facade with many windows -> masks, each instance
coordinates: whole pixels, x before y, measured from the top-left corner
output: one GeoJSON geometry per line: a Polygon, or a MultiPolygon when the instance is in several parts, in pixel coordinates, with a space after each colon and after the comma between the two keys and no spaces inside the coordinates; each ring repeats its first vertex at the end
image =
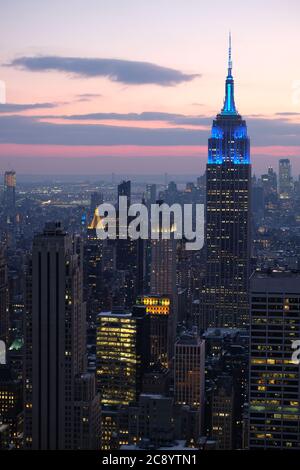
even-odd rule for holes
{"type": "Polygon", "coordinates": [[[250,346],[250,388],[249,445],[250,449],[300,449],[299,437],[300,433],[300,382],[299,365],[293,358],[293,342],[300,339],[300,273],[278,272],[264,273],[258,272],[251,277],[251,323],[250,346]]]}

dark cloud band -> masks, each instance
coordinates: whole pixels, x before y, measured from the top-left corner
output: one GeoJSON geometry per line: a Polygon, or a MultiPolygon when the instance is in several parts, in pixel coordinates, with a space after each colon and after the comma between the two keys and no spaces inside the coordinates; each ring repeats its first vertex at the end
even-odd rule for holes
{"type": "Polygon", "coordinates": [[[140,113],[94,113],[70,115],[58,116],[54,117],[71,121],[84,121],[88,120],[101,121],[107,120],[120,121],[126,121],[147,122],[160,121],[172,124],[180,125],[211,126],[211,119],[206,116],[188,116],[181,114],[158,112],[144,112],[140,113]]]}
{"type": "Polygon", "coordinates": [[[0,104],[0,113],[12,113],[25,111],[29,110],[40,109],[47,109],[54,108],[59,105],[57,104],[59,103],[29,103],[25,104],[11,103],[8,103],[4,104],[0,104]]]}
{"type": "MultiPolygon", "coordinates": [[[[12,115],[1,115],[0,120],[0,143],[32,144],[47,145],[69,145],[73,146],[84,145],[130,145],[153,146],[164,146],[207,145],[207,140],[209,136],[209,130],[196,128],[194,129],[181,127],[165,128],[145,128],[129,126],[82,123],[61,124],[52,122],[42,121],[35,117],[12,115]]],[[[274,119],[248,118],[247,121],[252,144],[256,146],[300,146],[300,124],[280,119],[274,119]]]]}
{"type": "Polygon", "coordinates": [[[95,77],[100,76],[109,78],[112,81],[130,85],[154,84],[164,86],[173,86],[185,82],[190,81],[201,75],[198,74],[187,74],[175,69],[164,67],[153,63],[138,61],[102,58],[86,58],[51,56],[25,57],[14,59],[8,66],[15,67],[31,71],[55,71],[69,73],[84,77],[95,77]]]}

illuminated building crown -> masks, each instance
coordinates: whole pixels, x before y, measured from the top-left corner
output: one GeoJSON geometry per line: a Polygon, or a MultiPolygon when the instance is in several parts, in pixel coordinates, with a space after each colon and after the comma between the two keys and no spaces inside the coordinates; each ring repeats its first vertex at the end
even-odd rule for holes
{"type": "Polygon", "coordinates": [[[250,163],[250,143],[247,134],[247,128],[246,123],[238,113],[235,105],[234,94],[234,80],[232,74],[231,41],[231,34],[229,34],[228,71],[225,84],[225,95],[224,104],[221,112],[213,122],[211,136],[208,143],[208,164],[221,164],[226,162],[230,162],[236,164],[246,164],[250,163]]]}

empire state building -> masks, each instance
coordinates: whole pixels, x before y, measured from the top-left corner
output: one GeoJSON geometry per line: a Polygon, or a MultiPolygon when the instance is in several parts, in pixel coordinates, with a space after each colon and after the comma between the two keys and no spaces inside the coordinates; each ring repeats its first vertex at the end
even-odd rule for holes
{"type": "Polygon", "coordinates": [[[234,80],[232,74],[231,45],[231,37],[229,37],[229,48],[228,71],[225,86],[225,98],[222,110],[213,122],[211,134],[208,143],[208,152],[206,200],[206,239],[207,271],[204,300],[204,327],[240,327],[248,325],[248,288],[250,257],[250,186],[251,182],[250,143],[247,134],[246,123],[236,109],[234,97],[234,80]]]}

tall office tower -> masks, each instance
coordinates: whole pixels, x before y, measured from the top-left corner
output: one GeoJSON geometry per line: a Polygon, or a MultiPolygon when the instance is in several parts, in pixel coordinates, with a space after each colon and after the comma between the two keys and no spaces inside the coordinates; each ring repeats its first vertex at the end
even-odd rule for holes
{"type": "Polygon", "coordinates": [[[101,422],[101,410],[99,397],[96,393],[96,383],[94,374],[86,373],[79,374],[75,377],[74,408],[74,449],[86,449],[95,450],[100,448],[101,422]]]}
{"type": "Polygon", "coordinates": [[[264,216],[265,208],[265,200],[263,187],[259,185],[252,186],[251,197],[251,202],[252,212],[257,218],[262,217],[264,216]]]}
{"type": "Polygon", "coordinates": [[[144,291],[145,269],[145,255],[146,241],[141,239],[133,240],[130,237],[122,238],[121,232],[127,234],[128,226],[133,217],[128,217],[128,221],[123,219],[123,214],[120,213],[119,201],[119,197],[123,196],[127,196],[127,210],[131,202],[131,181],[124,181],[118,185],[118,198],[117,211],[118,215],[117,222],[117,239],[115,243],[116,249],[116,270],[124,272],[124,287],[123,292],[119,297],[125,300],[117,302],[117,305],[123,304],[128,309],[134,304],[136,297],[144,291]]]}
{"type": "MultiPolygon", "coordinates": [[[[175,298],[176,290],[176,265],[177,255],[176,251],[177,245],[174,236],[173,223],[170,228],[169,238],[163,238],[163,230],[160,222],[159,227],[153,229],[158,230],[158,239],[151,239],[151,271],[150,288],[151,294],[162,295],[167,295],[175,298]]],[[[162,201],[157,201],[158,204],[162,204],[162,201]]]]}
{"type": "Polygon", "coordinates": [[[148,204],[155,204],[156,200],[156,195],[157,189],[156,184],[148,184],[146,187],[146,193],[145,197],[147,205],[148,204]]]}
{"type": "Polygon", "coordinates": [[[116,311],[100,313],[97,319],[97,369],[96,373],[97,381],[97,387],[101,397],[101,404],[110,406],[127,405],[136,401],[139,394],[141,392],[143,371],[144,373],[148,367],[150,362],[150,333],[149,316],[146,312],[144,307],[138,306],[134,306],[131,313],[127,313],[123,311],[116,311]]]}
{"type": "Polygon", "coordinates": [[[178,296],[178,322],[182,324],[184,322],[189,324],[195,324],[192,313],[193,309],[192,310],[193,300],[199,302],[199,289],[205,267],[202,250],[200,251],[192,251],[186,249],[186,241],[183,240],[178,242],[177,255],[177,274],[178,296]]]}
{"type": "Polygon", "coordinates": [[[207,261],[207,276],[205,288],[205,316],[206,326],[231,327],[246,325],[248,321],[248,290],[250,247],[250,195],[251,173],[249,147],[246,123],[238,113],[235,106],[234,97],[234,82],[232,74],[231,49],[230,39],[228,71],[225,88],[225,99],[223,109],[213,122],[212,133],[208,143],[207,185],[206,192],[206,239],[207,261]]]}
{"type": "Polygon", "coordinates": [[[115,242],[116,254],[116,270],[123,274],[124,281],[123,284],[123,293],[120,293],[119,300],[116,305],[122,305],[127,308],[130,308],[134,303],[137,295],[142,294],[144,285],[145,255],[145,241],[141,239],[133,240],[129,238],[125,239],[120,239],[119,236],[115,242]]]}
{"type": "Polygon", "coordinates": [[[150,286],[150,295],[166,296],[170,298],[172,306],[168,320],[168,360],[170,366],[174,353],[174,344],[176,335],[177,319],[177,303],[176,267],[177,261],[176,242],[171,232],[171,237],[168,241],[161,238],[158,240],[151,240],[151,263],[150,286]]]}
{"type": "Polygon", "coordinates": [[[220,450],[233,450],[234,407],[234,389],[231,376],[224,375],[219,377],[212,394],[211,431],[211,438],[217,442],[217,448],[220,450]]]}
{"type": "Polygon", "coordinates": [[[234,343],[226,346],[222,359],[222,370],[227,377],[232,380],[233,392],[233,405],[232,416],[233,420],[232,435],[232,449],[243,449],[243,430],[245,427],[245,421],[248,399],[249,357],[249,334],[244,332],[243,342],[234,343]]]}
{"type": "MultiPolygon", "coordinates": [[[[86,371],[85,322],[85,308],[82,298],[82,252],[80,240],[67,235],[62,229],[60,223],[48,223],[42,233],[34,237],[31,261],[28,267],[26,305],[25,362],[24,392],[25,396],[25,447],[33,449],[75,449],[78,430],[75,403],[76,385],[86,371]]],[[[92,425],[93,421],[91,418],[88,422],[81,422],[83,426],[92,425]]]]}
{"type": "Polygon", "coordinates": [[[173,357],[174,351],[174,344],[176,335],[177,317],[177,280],[176,276],[177,258],[177,242],[174,237],[173,224],[170,228],[170,239],[162,239],[163,231],[160,223],[157,229],[159,232],[159,239],[151,239],[151,263],[150,286],[150,295],[166,296],[171,299],[172,307],[169,317],[168,334],[169,341],[168,346],[168,354],[169,364],[173,357]]]}
{"type": "Polygon", "coordinates": [[[142,439],[148,440],[155,449],[163,445],[167,445],[173,440],[174,436],[173,402],[173,398],[157,394],[146,394],[142,393],[139,398],[138,408],[134,414],[137,417],[136,422],[136,429],[132,436],[136,435],[138,442],[142,439]]]}
{"type": "Polygon", "coordinates": [[[4,188],[3,207],[5,219],[5,229],[7,241],[9,247],[14,245],[15,241],[16,229],[16,173],[13,171],[6,171],[4,175],[4,188]]]}
{"type": "Polygon", "coordinates": [[[138,239],[136,242],[137,266],[135,278],[135,286],[136,284],[135,293],[135,300],[137,295],[140,295],[146,291],[147,291],[147,260],[146,260],[148,244],[148,240],[138,239]]]}
{"type": "Polygon", "coordinates": [[[277,192],[277,175],[271,166],[268,169],[268,173],[261,176],[262,188],[263,186],[265,196],[267,196],[278,193],[277,192]]]}
{"type": "Polygon", "coordinates": [[[279,162],[279,193],[282,198],[286,198],[290,196],[292,188],[291,163],[290,165],[290,159],[280,159],[279,162]]]}
{"type": "Polygon", "coordinates": [[[131,182],[130,180],[126,181],[124,179],[118,186],[118,203],[119,201],[119,197],[124,196],[128,197],[127,198],[128,206],[130,205],[131,201],[131,182]]]}
{"type": "Polygon", "coordinates": [[[250,348],[249,418],[249,449],[300,449],[300,370],[297,360],[293,361],[293,342],[300,339],[300,273],[274,272],[269,273],[257,272],[251,276],[251,315],[250,348]]]}
{"type": "Polygon", "coordinates": [[[9,337],[9,310],[8,289],[7,266],[7,262],[4,248],[0,246],[0,341],[2,340],[7,344],[9,337]]]}
{"type": "Polygon", "coordinates": [[[16,197],[15,193],[16,187],[16,175],[14,171],[6,171],[4,175],[4,203],[5,209],[7,212],[8,217],[14,218],[12,217],[15,215],[16,205],[16,197]]]}
{"type": "Polygon", "coordinates": [[[166,190],[164,192],[163,199],[164,199],[166,203],[171,204],[178,202],[178,191],[176,183],[174,181],[170,181],[168,185],[166,190]]]}
{"type": "Polygon", "coordinates": [[[8,441],[7,442],[8,448],[19,448],[22,446],[23,430],[22,382],[16,378],[9,365],[0,364],[0,423],[7,426],[8,441]]]}
{"type": "Polygon", "coordinates": [[[225,448],[239,449],[243,448],[242,434],[244,425],[245,405],[248,401],[248,379],[249,373],[248,369],[249,355],[248,349],[249,339],[249,331],[229,328],[210,328],[202,335],[205,340],[206,350],[206,387],[205,394],[206,398],[205,413],[205,427],[207,435],[214,439],[220,448],[225,448]],[[226,413],[223,411],[226,406],[228,407],[226,413]],[[227,435],[230,426],[230,436],[227,435]],[[227,385],[224,390],[224,384],[229,384],[227,385]]]}
{"type": "Polygon", "coordinates": [[[97,237],[96,230],[92,228],[88,228],[84,245],[84,262],[83,266],[84,280],[84,299],[86,303],[86,311],[88,323],[95,323],[97,314],[102,310],[103,304],[103,258],[102,260],[104,240],[101,240],[97,237]]]}
{"type": "Polygon", "coordinates": [[[189,406],[192,411],[196,412],[197,416],[195,423],[195,428],[190,438],[197,441],[201,434],[203,423],[204,400],[205,378],[205,341],[198,336],[196,329],[189,332],[185,332],[175,343],[174,385],[175,404],[180,405],[189,406]]]}
{"type": "Polygon", "coordinates": [[[95,211],[96,208],[103,203],[103,194],[100,192],[93,192],[91,193],[90,202],[90,211],[91,215],[93,215],[95,211]]]}
{"type": "MultiPolygon", "coordinates": [[[[120,300],[116,305],[123,305],[127,308],[129,308],[135,303],[136,297],[144,292],[146,269],[145,259],[146,255],[146,241],[141,239],[133,240],[131,238],[123,239],[117,238],[115,245],[116,253],[116,271],[124,278],[123,289],[123,294],[121,291],[120,300]]],[[[113,240],[111,244],[115,244],[113,240]]]]}
{"type": "Polygon", "coordinates": [[[101,410],[101,450],[115,450],[120,448],[120,444],[128,443],[129,432],[128,425],[128,413],[127,409],[131,407],[119,407],[103,406],[101,410]]]}
{"type": "Polygon", "coordinates": [[[167,368],[169,364],[169,346],[170,342],[173,338],[172,321],[172,302],[170,297],[166,296],[145,295],[137,298],[137,305],[143,305],[146,307],[146,311],[150,316],[150,338],[151,360],[151,365],[160,364],[167,368]]]}
{"type": "Polygon", "coordinates": [[[112,291],[111,287],[113,274],[116,272],[116,245],[114,240],[102,240],[97,237],[97,227],[101,225],[101,218],[96,207],[92,221],[87,227],[84,248],[84,298],[87,304],[87,318],[89,322],[94,322],[98,313],[103,310],[107,311],[111,309],[111,301],[112,291]]]}

